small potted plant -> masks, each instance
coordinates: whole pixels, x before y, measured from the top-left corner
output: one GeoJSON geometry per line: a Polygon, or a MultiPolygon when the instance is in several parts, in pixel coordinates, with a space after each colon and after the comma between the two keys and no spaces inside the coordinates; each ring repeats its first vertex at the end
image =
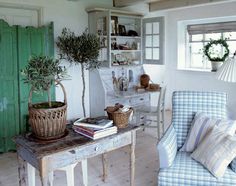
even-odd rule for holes
{"type": "Polygon", "coordinates": [[[203,50],[204,54],[208,59],[210,62],[211,60],[212,70],[213,71],[217,71],[229,55],[229,47],[226,41],[226,39],[221,39],[223,38],[216,40],[211,40],[205,45],[203,50]]]}
{"type": "Polygon", "coordinates": [[[28,105],[29,113],[29,123],[32,129],[32,132],[36,138],[43,140],[49,140],[59,138],[63,136],[65,132],[66,125],[67,105],[66,95],[65,90],[63,86],[60,81],[65,78],[66,72],[65,67],[60,66],[60,61],[47,56],[34,56],[30,58],[27,66],[22,71],[22,73],[25,77],[23,82],[28,83],[32,86],[31,87],[29,95],[29,101],[28,105]],[[50,90],[54,83],[60,85],[63,91],[64,95],[64,102],[51,101],[50,90]],[[31,102],[32,96],[32,92],[43,92],[46,91],[48,96],[47,102],[32,104],[31,102]]]}

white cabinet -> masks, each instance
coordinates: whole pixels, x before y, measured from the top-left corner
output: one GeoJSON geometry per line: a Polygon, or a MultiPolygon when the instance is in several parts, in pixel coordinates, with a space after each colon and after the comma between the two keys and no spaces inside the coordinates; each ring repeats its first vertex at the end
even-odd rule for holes
{"type": "Polygon", "coordinates": [[[108,106],[113,106],[118,103],[125,105],[130,105],[131,107],[135,107],[150,104],[150,93],[146,92],[140,93],[134,90],[134,86],[139,84],[140,75],[144,73],[143,67],[139,65],[140,66],[128,66],[124,69],[118,68],[101,68],[96,70],[90,71],[90,116],[93,117],[100,116],[105,114],[104,109],[108,106]],[[127,91],[121,91],[115,92],[113,86],[112,77],[114,76],[117,78],[121,77],[122,72],[125,72],[125,76],[129,78],[129,87],[127,91]],[[132,74],[132,78],[131,75],[129,75],[132,74]]]}
{"type": "Polygon", "coordinates": [[[152,64],[163,64],[163,34],[164,24],[159,23],[164,23],[164,19],[143,19],[142,14],[118,10],[112,10],[100,8],[93,8],[91,9],[87,9],[88,14],[89,28],[90,33],[97,34],[100,40],[100,44],[101,48],[99,52],[99,61],[103,64],[101,68],[90,72],[90,116],[93,117],[105,114],[104,109],[108,106],[114,105],[116,103],[120,103],[125,105],[129,105],[133,107],[150,104],[150,93],[142,94],[134,91],[134,86],[139,84],[139,78],[144,72],[142,64],[144,62],[152,64]],[[117,79],[122,77],[122,71],[125,71],[125,77],[129,79],[129,86],[128,91],[122,91],[118,94],[114,91],[113,84],[113,75],[117,79]]]}
{"type": "Polygon", "coordinates": [[[142,16],[141,14],[122,11],[104,9],[98,8],[90,9],[87,10],[89,17],[89,29],[90,33],[95,33],[99,36],[101,48],[99,54],[99,60],[104,67],[108,67],[126,65],[138,65],[142,64],[142,16]]]}

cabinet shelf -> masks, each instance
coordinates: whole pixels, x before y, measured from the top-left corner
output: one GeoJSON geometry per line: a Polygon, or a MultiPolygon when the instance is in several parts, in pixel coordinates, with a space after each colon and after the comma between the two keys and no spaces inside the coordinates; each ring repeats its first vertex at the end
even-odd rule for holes
{"type": "Polygon", "coordinates": [[[141,39],[141,37],[139,36],[111,36],[111,38],[124,39],[141,39]]]}
{"type": "Polygon", "coordinates": [[[111,50],[112,53],[116,53],[129,52],[141,52],[141,50],[111,50]]]}
{"type": "Polygon", "coordinates": [[[115,13],[111,10],[98,11],[98,9],[94,9],[92,10],[88,10],[89,14],[89,29],[91,33],[97,33],[99,37],[101,49],[100,48],[99,54],[98,61],[107,61],[102,63],[104,67],[111,67],[114,60],[120,61],[120,62],[124,61],[128,63],[131,61],[140,61],[139,64],[142,64],[142,27],[141,29],[142,21],[142,14],[134,16],[129,14],[122,13],[118,14],[112,14],[115,13]],[[120,50],[123,49],[128,49],[129,50],[120,50]],[[132,50],[136,48],[138,50],[132,50]],[[117,50],[113,49],[117,48],[117,50]],[[132,32],[128,31],[134,31],[132,32]]]}

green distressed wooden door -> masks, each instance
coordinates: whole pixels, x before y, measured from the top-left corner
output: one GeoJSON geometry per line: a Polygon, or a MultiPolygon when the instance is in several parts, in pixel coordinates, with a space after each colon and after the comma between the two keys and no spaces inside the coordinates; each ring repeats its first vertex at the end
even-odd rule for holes
{"type": "MultiPolygon", "coordinates": [[[[53,24],[46,26],[38,28],[30,27],[10,26],[2,20],[0,20],[0,90],[0,152],[6,152],[10,150],[15,150],[15,145],[12,139],[14,136],[24,132],[28,130],[27,124],[28,108],[28,98],[30,87],[23,82],[23,77],[19,70],[23,69],[26,66],[31,55],[45,55],[54,56],[54,50],[53,24]]],[[[33,96],[33,102],[40,102],[46,100],[46,94],[39,95],[35,94],[33,96]]],[[[52,99],[55,98],[55,87],[51,89],[52,99]]]]}
{"type": "MultiPolygon", "coordinates": [[[[53,56],[54,52],[53,28],[53,24],[49,24],[51,25],[41,27],[39,28],[29,27],[23,28],[25,27],[18,27],[18,50],[19,70],[24,69],[27,64],[30,57],[30,56],[35,55],[46,55],[53,56]]],[[[24,132],[28,130],[28,126],[27,122],[28,118],[28,98],[30,87],[29,85],[24,83],[23,80],[24,77],[20,74],[19,75],[19,88],[20,110],[20,132],[24,132]]],[[[33,102],[42,102],[47,100],[47,96],[45,92],[44,94],[33,94],[33,102]]],[[[55,96],[55,88],[53,87],[51,91],[52,100],[55,96]]]]}
{"type": "Polygon", "coordinates": [[[17,30],[16,26],[11,27],[4,21],[0,20],[0,83],[0,141],[0,152],[4,152],[15,149],[15,146],[12,140],[12,138],[14,135],[19,133],[19,114],[18,83],[18,74],[17,51],[17,45],[16,30],[17,30]]]}

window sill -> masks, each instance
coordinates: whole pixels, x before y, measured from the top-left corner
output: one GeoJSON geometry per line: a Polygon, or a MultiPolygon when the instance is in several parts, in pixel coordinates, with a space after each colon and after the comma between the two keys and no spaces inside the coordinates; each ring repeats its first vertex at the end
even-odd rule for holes
{"type": "Polygon", "coordinates": [[[211,69],[204,69],[190,68],[177,68],[178,71],[186,71],[199,72],[213,73],[214,73],[216,72],[212,72],[211,69]]]}

